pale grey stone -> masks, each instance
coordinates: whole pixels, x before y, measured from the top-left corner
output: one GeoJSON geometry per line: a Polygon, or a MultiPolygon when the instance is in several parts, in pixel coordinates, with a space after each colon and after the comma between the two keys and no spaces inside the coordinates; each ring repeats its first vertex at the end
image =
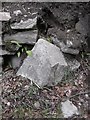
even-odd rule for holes
{"type": "Polygon", "coordinates": [[[10,13],[8,12],[0,12],[0,21],[7,21],[11,19],[10,13]]]}
{"type": "Polygon", "coordinates": [[[35,19],[29,19],[25,21],[21,21],[20,23],[15,23],[11,25],[11,28],[14,29],[31,29],[35,28],[37,20],[37,17],[33,18],[35,19]]]}
{"type": "Polygon", "coordinates": [[[42,87],[46,85],[53,86],[51,85],[55,85],[61,81],[64,75],[64,72],[68,67],[64,57],[62,53],[58,47],[50,43],[45,40],[41,39],[39,39],[38,42],[37,42],[32,50],[32,56],[28,56],[24,61],[24,62],[20,68],[17,73],[17,75],[20,75],[29,79],[33,81],[37,86],[42,87]]]}
{"type": "Polygon", "coordinates": [[[38,109],[40,108],[40,103],[38,101],[34,103],[35,108],[38,109]]]}
{"type": "Polygon", "coordinates": [[[4,38],[5,43],[7,41],[13,40],[11,41],[16,41],[21,44],[31,44],[32,45],[36,43],[37,36],[37,32],[39,31],[35,30],[30,30],[32,31],[20,32],[19,32],[10,36],[11,35],[6,35],[4,38]]]}
{"type": "Polygon", "coordinates": [[[2,120],[2,103],[0,101],[0,120],[2,120]]]}
{"type": "Polygon", "coordinates": [[[77,108],[71,101],[68,100],[64,102],[61,102],[61,108],[64,118],[72,117],[74,114],[77,115],[79,115],[79,112],[77,108]]]}

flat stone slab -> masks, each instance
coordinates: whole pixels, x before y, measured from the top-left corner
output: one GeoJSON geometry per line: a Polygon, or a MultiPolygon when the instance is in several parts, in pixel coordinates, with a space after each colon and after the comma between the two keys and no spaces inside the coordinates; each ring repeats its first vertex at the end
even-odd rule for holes
{"type": "Polygon", "coordinates": [[[42,87],[46,85],[50,86],[55,85],[61,81],[63,76],[64,76],[64,72],[67,68],[67,64],[64,57],[62,53],[58,47],[50,43],[43,39],[39,39],[37,43],[35,45],[31,52],[32,52],[32,55],[27,57],[24,61],[24,62],[20,68],[17,73],[17,75],[20,75],[29,79],[33,81],[37,86],[42,87]]]}
{"type": "Polygon", "coordinates": [[[31,29],[35,28],[37,20],[37,17],[33,18],[35,19],[29,19],[25,21],[21,21],[20,23],[15,23],[11,25],[11,28],[14,29],[31,29]]]}
{"type": "Polygon", "coordinates": [[[10,36],[11,35],[6,35],[4,38],[5,43],[6,42],[12,40],[16,41],[21,44],[31,44],[32,45],[36,43],[37,35],[38,31],[36,30],[32,30],[24,32],[19,32],[10,36]]]}
{"type": "Polygon", "coordinates": [[[10,13],[8,12],[0,12],[0,21],[9,21],[7,20],[11,19],[10,13]]]}

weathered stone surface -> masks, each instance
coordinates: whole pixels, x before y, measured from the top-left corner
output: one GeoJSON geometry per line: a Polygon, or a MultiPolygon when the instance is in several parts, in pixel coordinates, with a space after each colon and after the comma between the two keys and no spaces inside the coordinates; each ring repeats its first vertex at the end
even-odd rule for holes
{"type": "Polygon", "coordinates": [[[88,14],[83,17],[81,17],[79,21],[76,25],[76,30],[80,33],[84,35],[87,35],[88,34],[89,26],[88,27],[89,23],[89,20],[88,22],[90,14],[88,14]]]}
{"type": "MultiPolygon", "coordinates": [[[[2,71],[2,67],[3,59],[4,58],[0,57],[0,74],[2,71]]],[[[1,80],[0,79],[0,81],[1,81],[1,80]]]]}
{"type": "Polygon", "coordinates": [[[21,10],[15,10],[17,11],[13,11],[13,15],[14,14],[17,16],[21,14],[22,14],[21,10]]]}
{"type": "Polygon", "coordinates": [[[75,55],[79,54],[79,50],[78,49],[70,48],[68,44],[67,46],[64,42],[60,42],[57,38],[58,37],[54,38],[56,37],[51,37],[52,40],[54,45],[58,46],[61,50],[62,52],[71,54],[75,55]]]}
{"type": "Polygon", "coordinates": [[[69,67],[70,67],[70,71],[74,71],[78,69],[80,67],[80,63],[74,58],[73,57],[72,55],[67,55],[69,54],[65,55],[65,58],[69,67]]]}
{"type": "Polygon", "coordinates": [[[79,50],[77,49],[70,48],[62,42],[63,43],[60,43],[61,50],[62,52],[71,54],[75,55],[79,54],[79,50]]]}
{"type": "Polygon", "coordinates": [[[5,42],[9,40],[13,40],[16,41],[21,44],[21,43],[24,44],[31,44],[32,45],[36,43],[37,36],[37,32],[39,31],[36,30],[31,30],[33,31],[19,32],[16,34],[9,36],[11,35],[6,35],[4,38],[4,40],[5,42]]]}
{"type": "Polygon", "coordinates": [[[0,34],[0,45],[2,45],[2,36],[0,34]]]}
{"type": "Polygon", "coordinates": [[[0,46],[0,56],[7,55],[11,55],[16,54],[14,52],[10,52],[4,49],[3,50],[0,46]]]}
{"type": "Polygon", "coordinates": [[[3,46],[4,44],[5,48],[3,48],[9,52],[14,52],[14,53],[18,51],[20,47],[21,47],[23,46],[19,45],[17,41],[12,41],[14,40],[9,41],[9,40],[5,42],[4,42],[3,46]]]}
{"type": "Polygon", "coordinates": [[[79,113],[77,107],[70,101],[68,100],[64,102],[61,102],[62,107],[61,107],[64,117],[65,118],[72,117],[74,114],[79,115],[79,113]]]}
{"type": "Polygon", "coordinates": [[[31,29],[35,28],[37,20],[37,17],[33,18],[35,19],[29,19],[25,21],[21,21],[20,23],[15,23],[11,25],[11,28],[14,29],[31,29]]]}
{"type": "Polygon", "coordinates": [[[11,59],[10,63],[13,69],[15,69],[19,68],[22,62],[22,60],[21,56],[19,57],[15,55],[16,56],[12,56],[11,59]]]}
{"type": "Polygon", "coordinates": [[[41,39],[40,38],[32,50],[32,54],[31,58],[29,55],[24,61],[24,62],[17,73],[17,75],[20,75],[27,78],[31,80],[35,83],[40,87],[42,87],[46,85],[47,85],[51,86],[56,84],[60,82],[61,81],[63,76],[64,76],[64,70],[68,69],[67,68],[67,64],[62,53],[59,48],[50,43],[45,40],[41,39]]]}
{"type": "Polygon", "coordinates": [[[10,13],[8,12],[0,12],[0,21],[9,21],[7,20],[11,19],[10,13]]]}
{"type": "Polygon", "coordinates": [[[2,22],[0,22],[0,36],[2,33],[2,22]]]}

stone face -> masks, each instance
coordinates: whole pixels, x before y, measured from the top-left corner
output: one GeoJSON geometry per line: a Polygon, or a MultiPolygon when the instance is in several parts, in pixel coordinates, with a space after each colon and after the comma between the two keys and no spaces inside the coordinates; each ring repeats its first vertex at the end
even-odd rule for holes
{"type": "Polygon", "coordinates": [[[0,56],[7,55],[11,55],[16,54],[14,52],[10,52],[4,49],[0,48],[0,56]]]}
{"type": "Polygon", "coordinates": [[[79,113],[77,107],[70,101],[68,100],[64,102],[61,102],[62,107],[61,107],[64,117],[65,118],[72,117],[74,114],[79,115],[79,113]]]}
{"type": "Polygon", "coordinates": [[[70,71],[74,71],[78,69],[80,67],[80,63],[71,55],[67,55],[69,54],[65,55],[65,58],[69,67],[70,67],[70,71]]]}
{"type": "Polygon", "coordinates": [[[2,67],[3,59],[4,58],[0,57],[0,74],[2,71],[2,67]]]}
{"type": "Polygon", "coordinates": [[[67,68],[67,64],[62,53],[59,48],[50,43],[45,40],[41,39],[40,38],[32,50],[32,56],[28,56],[24,61],[24,62],[20,68],[17,73],[17,75],[20,75],[27,78],[31,80],[35,83],[40,87],[42,87],[46,85],[47,85],[51,86],[56,84],[60,82],[61,81],[63,76],[64,76],[64,72],[67,68]]]}
{"type": "Polygon", "coordinates": [[[83,17],[81,17],[79,21],[76,25],[76,30],[80,33],[84,35],[87,35],[88,34],[89,26],[88,27],[89,23],[89,20],[88,22],[90,14],[88,14],[83,17]]]}
{"type": "Polygon", "coordinates": [[[11,61],[10,60],[11,65],[13,68],[14,69],[19,68],[22,62],[22,58],[15,55],[16,56],[12,56],[11,61]]]}
{"type": "Polygon", "coordinates": [[[0,37],[2,33],[2,22],[0,22],[0,37]]]}
{"type": "Polygon", "coordinates": [[[7,20],[11,19],[10,13],[8,12],[0,12],[0,21],[9,21],[7,20]]]}
{"type": "Polygon", "coordinates": [[[4,58],[0,57],[0,66],[2,66],[3,59],[4,58]]]}
{"type": "Polygon", "coordinates": [[[11,25],[11,28],[14,29],[32,29],[36,26],[37,18],[36,16],[34,19],[29,19],[25,21],[21,21],[20,23],[15,23],[11,25]]]}
{"type": "Polygon", "coordinates": [[[16,41],[21,44],[31,44],[31,45],[35,44],[37,37],[37,30],[31,30],[33,31],[19,32],[16,34],[14,34],[10,36],[11,35],[6,35],[4,38],[4,40],[5,42],[9,40],[13,40],[16,41]]]}
{"type": "Polygon", "coordinates": [[[71,54],[75,55],[79,54],[79,50],[77,49],[70,48],[62,42],[60,44],[61,50],[62,52],[71,54]]]}
{"type": "Polygon", "coordinates": [[[0,45],[2,45],[2,36],[0,34],[0,45]]]}
{"type": "Polygon", "coordinates": [[[63,42],[60,42],[57,38],[56,36],[56,38],[54,37],[50,38],[52,39],[54,45],[58,46],[61,50],[62,52],[71,54],[75,55],[79,54],[79,50],[77,49],[71,48],[63,42]]]}

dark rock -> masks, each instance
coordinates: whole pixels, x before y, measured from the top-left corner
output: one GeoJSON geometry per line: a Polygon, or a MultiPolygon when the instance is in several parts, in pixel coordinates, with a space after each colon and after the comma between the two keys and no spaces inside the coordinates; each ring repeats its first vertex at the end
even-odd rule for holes
{"type": "Polygon", "coordinates": [[[70,71],[75,71],[80,67],[80,63],[71,55],[66,54],[65,57],[67,63],[70,68],[70,71]]]}
{"type": "Polygon", "coordinates": [[[21,32],[15,33],[17,34],[13,34],[10,36],[11,35],[6,35],[4,38],[4,42],[11,41],[9,40],[16,41],[20,44],[29,44],[34,45],[36,42],[37,36],[37,32],[39,31],[35,30],[30,30],[32,31],[21,32]]]}
{"type": "Polygon", "coordinates": [[[83,35],[87,35],[89,30],[89,25],[88,27],[89,23],[89,20],[88,22],[90,14],[86,14],[84,17],[80,17],[79,21],[76,25],[76,28],[77,32],[81,33],[83,35]]]}
{"type": "Polygon", "coordinates": [[[3,60],[2,56],[1,58],[0,56],[0,66],[2,66],[3,60]]]}
{"type": "Polygon", "coordinates": [[[19,49],[21,46],[16,44],[15,42],[17,41],[15,41],[11,40],[13,41],[9,40],[4,43],[5,47],[5,49],[9,52],[14,52],[14,53],[19,50],[19,49]],[[13,42],[14,42],[14,43],[13,44],[13,42]]]}
{"type": "Polygon", "coordinates": [[[16,56],[12,56],[11,59],[10,63],[13,69],[18,69],[20,66],[22,62],[22,57],[21,56],[19,57],[15,55],[16,56]]]}
{"type": "MultiPolygon", "coordinates": [[[[0,57],[0,72],[1,74],[2,70],[3,59],[4,58],[0,57]]],[[[1,79],[0,81],[1,83],[1,79]]],[[[1,76],[0,75],[0,77],[1,77],[1,76]]]]}
{"type": "Polygon", "coordinates": [[[63,24],[60,23],[60,21],[58,21],[57,17],[56,19],[53,13],[50,9],[50,8],[45,5],[42,7],[43,8],[39,10],[38,13],[37,23],[37,27],[40,32],[44,34],[47,34],[48,28],[57,27],[62,30],[64,30],[64,28],[63,24]]]}
{"type": "Polygon", "coordinates": [[[61,43],[61,41],[65,42],[67,38],[67,35],[65,31],[59,30],[61,29],[56,27],[54,28],[49,28],[48,32],[48,36],[52,36],[57,37],[57,38],[61,43]]]}
{"type": "Polygon", "coordinates": [[[2,36],[0,34],[0,47],[2,44],[2,36]]]}
{"type": "Polygon", "coordinates": [[[5,49],[4,50],[1,46],[0,48],[0,56],[7,55],[12,55],[16,53],[14,52],[10,52],[5,49]]]}

